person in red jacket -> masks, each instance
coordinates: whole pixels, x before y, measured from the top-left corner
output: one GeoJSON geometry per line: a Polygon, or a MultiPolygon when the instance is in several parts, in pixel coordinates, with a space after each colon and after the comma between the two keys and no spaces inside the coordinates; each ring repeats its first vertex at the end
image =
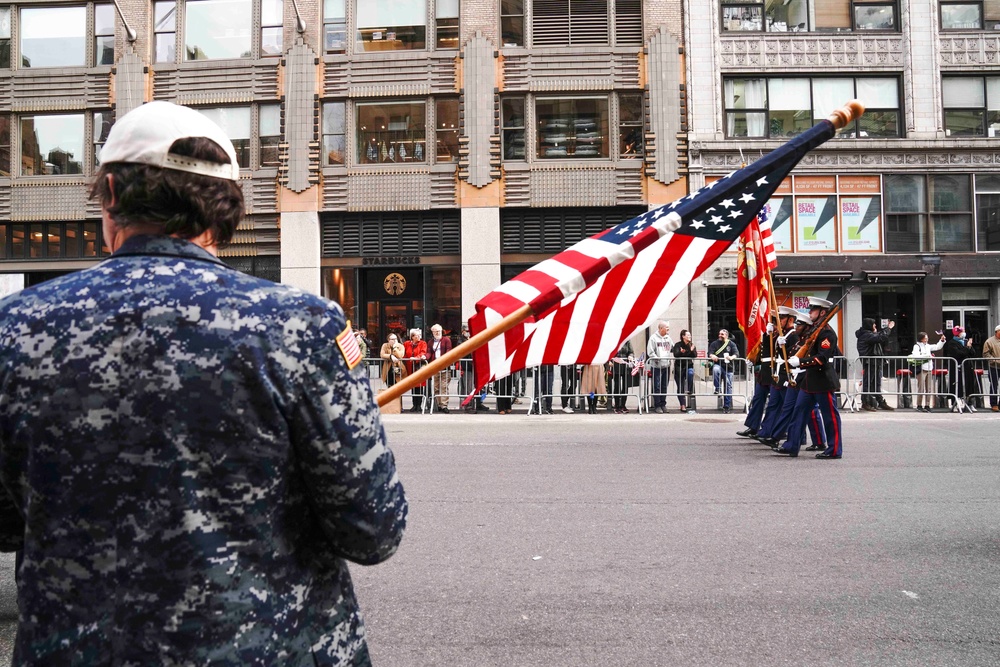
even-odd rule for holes
{"type": "MultiPolygon", "coordinates": [[[[428,357],[428,350],[427,343],[423,341],[420,329],[414,328],[409,331],[409,340],[404,343],[404,350],[407,360],[408,374],[412,374],[424,364],[428,357]]],[[[421,412],[423,407],[423,398],[426,386],[426,382],[412,388],[413,405],[409,411],[413,412],[421,412]]]]}

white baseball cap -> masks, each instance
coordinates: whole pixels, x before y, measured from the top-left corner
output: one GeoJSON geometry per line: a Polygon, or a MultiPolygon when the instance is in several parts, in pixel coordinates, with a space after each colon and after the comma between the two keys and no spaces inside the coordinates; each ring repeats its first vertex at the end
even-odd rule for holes
{"type": "Polygon", "coordinates": [[[134,109],[115,122],[101,151],[100,157],[102,163],[124,162],[145,164],[158,167],[236,181],[241,173],[233,143],[221,128],[206,116],[191,108],[163,101],[152,101],[134,109]],[[178,139],[205,138],[216,143],[229,156],[230,164],[222,164],[170,153],[169,149],[178,139]]]}

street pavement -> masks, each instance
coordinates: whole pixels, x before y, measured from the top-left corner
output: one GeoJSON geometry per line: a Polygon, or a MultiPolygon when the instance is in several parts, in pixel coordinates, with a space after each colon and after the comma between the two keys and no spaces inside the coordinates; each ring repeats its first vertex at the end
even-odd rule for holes
{"type": "MultiPolygon", "coordinates": [[[[1000,436],[1000,415],[929,415],[906,411],[844,415],[845,458],[839,461],[779,457],[758,443],[736,437],[744,416],[713,411],[695,415],[409,415],[386,416],[385,425],[410,502],[409,527],[399,552],[382,566],[352,568],[376,667],[529,666],[916,665],[996,666],[1000,661],[1000,436]]],[[[8,657],[13,634],[12,558],[0,562],[0,646],[8,657]]]]}

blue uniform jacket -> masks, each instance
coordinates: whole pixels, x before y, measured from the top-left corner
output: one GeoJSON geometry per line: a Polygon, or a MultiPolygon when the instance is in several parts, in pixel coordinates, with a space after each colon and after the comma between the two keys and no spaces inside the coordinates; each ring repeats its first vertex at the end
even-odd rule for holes
{"type": "Polygon", "coordinates": [[[372,565],[393,555],[403,534],[407,505],[369,384],[358,367],[351,371],[335,337],[347,327],[341,307],[324,299],[239,273],[195,245],[173,238],[138,236],[97,266],[26,290],[0,301],[0,549],[24,549],[19,578],[19,625],[13,665],[146,666],[150,665],[285,666],[368,664],[364,632],[346,561],[372,565]]]}
{"type": "Polygon", "coordinates": [[[810,393],[838,392],[840,388],[839,378],[834,367],[833,359],[840,354],[838,344],[838,337],[835,331],[827,324],[813,342],[806,354],[801,360],[800,367],[804,372],[799,381],[800,389],[810,393]]]}

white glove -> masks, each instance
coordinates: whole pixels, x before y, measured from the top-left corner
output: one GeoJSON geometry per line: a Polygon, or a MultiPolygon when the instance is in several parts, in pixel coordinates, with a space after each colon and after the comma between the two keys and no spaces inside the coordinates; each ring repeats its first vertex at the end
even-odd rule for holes
{"type": "Polygon", "coordinates": [[[782,336],[777,337],[776,340],[777,345],[782,346],[786,344],[786,337],[782,335],[782,336]]]}
{"type": "Polygon", "coordinates": [[[766,327],[766,332],[767,334],[771,334],[774,332],[775,328],[773,322],[768,322],[767,326],[766,327]]]}
{"type": "Polygon", "coordinates": [[[800,364],[800,359],[796,356],[791,356],[788,360],[788,364],[793,368],[798,368],[800,364]]]}

